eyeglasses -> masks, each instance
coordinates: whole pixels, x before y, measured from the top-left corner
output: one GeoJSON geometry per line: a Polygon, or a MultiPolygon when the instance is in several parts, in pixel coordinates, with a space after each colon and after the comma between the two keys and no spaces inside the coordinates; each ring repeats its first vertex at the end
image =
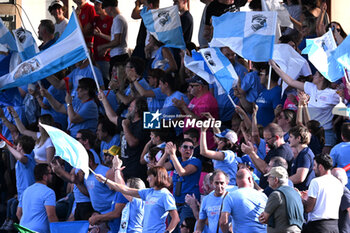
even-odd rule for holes
{"type": "Polygon", "coordinates": [[[189,86],[192,88],[197,86],[201,86],[199,85],[190,84],[189,86]]]}
{"type": "Polygon", "coordinates": [[[195,148],[193,146],[183,145],[183,147],[182,145],[183,149],[186,149],[184,150],[188,149],[192,150],[195,148]]]}
{"type": "Polygon", "coordinates": [[[187,225],[181,224],[180,227],[183,228],[189,228],[187,225]]]}
{"type": "Polygon", "coordinates": [[[276,137],[273,136],[269,138],[264,138],[266,142],[267,141],[268,141],[276,137]]]}

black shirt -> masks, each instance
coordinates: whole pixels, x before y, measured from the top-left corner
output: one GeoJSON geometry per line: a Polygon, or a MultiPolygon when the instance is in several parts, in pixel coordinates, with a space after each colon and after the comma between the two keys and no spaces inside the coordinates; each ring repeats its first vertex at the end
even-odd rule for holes
{"type": "Polygon", "coordinates": [[[219,3],[218,0],[214,0],[209,4],[207,8],[206,13],[205,25],[211,25],[211,17],[214,16],[220,16],[225,13],[228,12],[234,12],[239,11],[239,7],[243,6],[246,4],[247,0],[235,0],[233,4],[226,5],[226,4],[219,3]]]}
{"type": "Polygon", "coordinates": [[[182,29],[183,30],[183,34],[185,43],[191,42],[193,30],[193,18],[189,11],[185,11],[180,17],[182,29]]]}

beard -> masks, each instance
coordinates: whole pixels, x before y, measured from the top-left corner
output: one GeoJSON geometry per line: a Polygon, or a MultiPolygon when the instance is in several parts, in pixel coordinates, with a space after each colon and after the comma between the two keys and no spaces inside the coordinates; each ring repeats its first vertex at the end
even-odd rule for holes
{"type": "Polygon", "coordinates": [[[126,114],[126,118],[130,120],[132,122],[135,117],[135,111],[130,111],[132,112],[129,112],[126,114]]]}

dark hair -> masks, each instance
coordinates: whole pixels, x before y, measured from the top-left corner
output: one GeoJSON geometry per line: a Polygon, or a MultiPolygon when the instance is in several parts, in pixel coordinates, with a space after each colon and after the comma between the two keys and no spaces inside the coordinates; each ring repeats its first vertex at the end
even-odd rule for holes
{"type": "Polygon", "coordinates": [[[314,159],[316,162],[318,164],[323,166],[325,170],[330,170],[333,166],[333,161],[329,154],[327,153],[323,153],[316,155],[314,159]]]}
{"type": "Polygon", "coordinates": [[[196,219],[193,217],[186,217],[184,220],[186,224],[188,229],[189,229],[189,232],[194,232],[195,222],[196,224],[196,219]]]}
{"type": "Polygon", "coordinates": [[[279,39],[280,43],[287,44],[289,44],[287,43],[291,41],[294,42],[296,44],[292,36],[290,35],[282,35],[279,39]]]}
{"type": "Polygon", "coordinates": [[[341,134],[344,140],[349,141],[350,141],[350,123],[346,122],[348,123],[343,123],[342,127],[341,128],[341,134]]]}
{"type": "Polygon", "coordinates": [[[291,127],[294,127],[296,124],[296,112],[292,110],[288,109],[285,109],[281,111],[284,113],[285,119],[287,119],[290,123],[291,127]]]}
{"type": "Polygon", "coordinates": [[[62,6],[58,4],[56,4],[48,8],[49,13],[50,13],[52,16],[51,11],[62,8],[63,13],[66,13],[67,11],[67,10],[66,6],[62,6]]]}
{"type": "Polygon", "coordinates": [[[249,8],[252,10],[262,10],[261,0],[252,0],[249,4],[249,8]]]}
{"type": "Polygon", "coordinates": [[[142,97],[137,97],[135,100],[135,108],[137,113],[141,118],[143,113],[143,112],[147,112],[148,110],[148,106],[146,98],[142,97]]]}
{"type": "Polygon", "coordinates": [[[52,34],[54,34],[55,30],[55,27],[52,21],[47,19],[42,20],[40,22],[40,26],[44,27],[47,32],[47,33],[52,34]]]}
{"type": "Polygon", "coordinates": [[[307,127],[306,127],[302,125],[298,125],[290,129],[289,134],[294,136],[295,138],[300,137],[300,144],[304,144],[308,145],[310,142],[310,133],[307,127]]]}
{"type": "Polygon", "coordinates": [[[179,146],[182,146],[184,144],[182,143],[188,142],[192,143],[194,145],[193,141],[192,140],[188,138],[183,138],[185,139],[180,140],[179,146]]]}
{"type": "Polygon", "coordinates": [[[159,188],[166,188],[170,186],[170,183],[167,171],[164,167],[158,166],[157,166],[150,168],[147,172],[147,176],[152,175],[155,177],[155,181],[154,185],[159,188]]]}
{"type": "Polygon", "coordinates": [[[269,66],[267,62],[252,62],[252,63],[254,67],[255,68],[256,68],[259,73],[263,70],[265,70],[267,72],[269,68],[269,66]]]}
{"type": "Polygon", "coordinates": [[[145,68],[145,64],[144,60],[138,57],[133,56],[129,58],[126,62],[126,63],[130,63],[131,66],[134,67],[137,75],[142,76],[143,73],[145,68]]]}
{"type": "Polygon", "coordinates": [[[96,163],[95,160],[94,155],[90,150],[86,150],[88,154],[89,160],[93,163],[95,164],[96,163]]]}
{"type": "Polygon", "coordinates": [[[328,31],[331,26],[332,22],[333,24],[337,24],[339,26],[340,30],[339,32],[341,36],[345,39],[347,36],[347,34],[343,29],[340,23],[336,22],[337,21],[333,21],[329,23],[326,28],[326,31],[328,31]]]}
{"type": "Polygon", "coordinates": [[[95,144],[96,140],[96,134],[90,130],[88,129],[81,129],[77,132],[80,133],[83,140],[88,140],[90,147],[93,148],[95,144]]]}
{"type": "Polygon", "coordinates": [[[160,82],[161,80],[164,84],[167,83],[169,88],[172,90],[170,91],[176,91],[178,86],[178,81],[179,79],[177,73],[166,73],[165,75],[160,78],[160,82]]]}
{"type": "Polygon", "coordinates": [[[314,120],[311,120],[307,122],[306,125],[308,129],[313,136],[317,137],[322,147],[325,145],[325,131],[324,129],[318,121],[314,120]]]}
{"type": "Polygon", "coordinates": [[[102,118],[100,118],[98,124],[102,124],[101,125],[102,132],[106,132],[108,135],[113,136],[116,134],[117,129],[115,124],[110,121],[109,120],[108,118],[104,117],[102,118]]]}
{"type": "Polygon", "coordinates": [[[37,164],[34,169],[34,173],[35,181],[39,181],[43,180],[43,176],[49,174],[49,170],[48,169],[49,165],[45,163],[41,164],[37,164]]]}
{"type": "Polygon", "coordinates": [[[79,80],[79,87],[85,90],[88,90],[88,94],[90,98],[94,98],[96,95],[96,93],[97,89],[96,84],[94,80],[90,78],[83,78],[79,80]]]}
{"type": "Polygon", "coordinates": [[[271,137],[278,136],[281,138],[284,136],[282,128],[277,124],[275,123],[271,123],[267,125],[264,129],[264,131],[267,131],[271,133],[271,137]]]}
{"type": "Polygon", "coordinates": [[[150,160],[151,160],[155,159],[158,152],[161,151],[162,151],[162,149],[156,146],[153,147],[148,150],[150,160]]]}
{"type": "Polygon", "coordinates": [[[146,0],[148,4],[152,4],[154,6],[152,7],[156,9],[157,8],[159,8],[159,0],[146,0]]]}
{"type": "Polygon", "coordinates": [[[148,72],[148,76],[150,76],[156,79],[157,81],[157,85],[156,85],[158,88],[160,78],[165,75],[165,72],[163,70],[156,68],[158,69],[150,69],[148,72]]]}
{"type": "Polygon", "coordinates": [[[196,138],[197,140],[198,141],[200,137],[200,135],[197,129],[193,128],[191,128],[189,129],[182,134],[187,135],[191,138],[196,138]]]}
{"type": "Polygon", "coordinates": [[[278,156],[274,156],[276,157],[271,158],[270,162],[272,162],[272,167],[273,167],[281,166],[288,170],[288,164],[286,160],[287,159],[283,159],[285,158],[278,156]]]}
{"type": "Polygon", "coordinates": [[[164,142],[165,141],[167,141],[168,137],[169,139],[168,134],[169,134],[168,130],[162,129],[153,129],[155,130],[151,130],[151,131],[155,136],[160,138],[160,140],[164,142]]]}
{"type": "Polygon", "coordinates": [[[21,146],[25,154],[30,154],[33,150],[35,146],[35,141],[32,137],[24,135],[21,135],[18,140],[18,142],[21,146]]]}

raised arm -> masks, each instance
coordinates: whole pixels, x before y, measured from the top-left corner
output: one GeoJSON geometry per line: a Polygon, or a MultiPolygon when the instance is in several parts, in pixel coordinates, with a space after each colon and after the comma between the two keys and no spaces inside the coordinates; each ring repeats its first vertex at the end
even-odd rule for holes
{"type": "Polygon", "coordinates": [[[275,71],[288,85],[298,89],[302,91],[304,91],[304,83],[293,79],[278,67],[278,66],[275,62],[276,61],[272,60],[273,59],[269,60],[269,64],[275,71]]]}
{"type": "Polygon", "coordinates": [[[176,155],[176,144],[175,146],[172,142],[168,142],[166,146],[166,147],[165,151],[170,155],[170,159],[172,160],[174,167],[177,172],[179,176],[186,176],[192,174],[196,172],[198,168],[195,166],[191,164],[186,165],[188,166],[183,167],[179,161],[176,155]]]}
{"type": "Polygon", "coordinates": [[[11,114],[15,121],[17,128],[21,134],[23,134],[31,137],[35,140],[37,140],[37,132],[31,131],[26,129],[18,115],[18,114],[12,106],[9,106],[8,109],[9,113],[11,114]]]}
{"type": "Polygon", "coordinates": [[[103,91],[101,91],[98,93],[98,97],[100,101],[101,101],[103,105],[107,116],[109,120],[113,123],[118,126],[118,116],[112,108],[108,101],[108,100],[105,95],[103,91]]]}
{"type": "Polygon", "coordinates": [[[162,53],[163,57],[167,60],[169,64],[169,68],[166,70],[164,71],[167,72],[174,72],[178,70],[178,68],[175,60],[174,57],[169,48],[163,47],[162,49],[162,53]]]}
{"type": "Polygon", "coordinates": [[[260,145],[261,139],[260,141],[260,136],[257,124],[257,115],[258,107],[255,103],[253,106],[252,121],[252,142],[258,146],[260,145]]]}
{"type": "Polygon", "coordinates": [[[220,160],[220,161],[224,160],[225,157],[223,152],[217,151],[209,150],[207,146],[206,132],[208,128],[202,127],[201,131],[200,142],[200,153],[201,155],[206,157],[210,159],[220,160]]]}
{"type": "Polygon", "coordinates": [[[3,109],[0,106],[0,118],[2,122],[2,124],[6,126],[9,130],[12,136],[13,135],[15,134],[13,133],[17,133],[17,127],[8,120],[5,116],[3,109]]]}
{"type": "Polygon", "coordinates": [[[46,97],[49,103],[53,109],[57,112],[64,113],[62,114],[67,114],[67,110],[66,110],[65,106],[55,99],[47,90],[47,89],[42,88],[41,87],[40,92],[43,97],[46,97]]]}
{"type": "Polygon", "coordinates": [[[22,154],[14,148],[10,146],[7,144],[6,143],[6,147],[15,158],[17,160],[24,164],[26,164],[28,162],[28,158],[22,154]]]}
{"type": "Polygon", "coordinates": [[[84,120],[74,109],[72,103],[72,97],[67,91],[65,99],[67,106],[67,111],[68,117],[71,123],[80,123],[84,121],[84,120]]]}
{"type": "Polygon", "coordinates": [[[248,154],[256,168],[262,173],[266,173],[266,170],[267,166],[266,162],[259,157],[256,153],[254,149],[254,147],[252,143],[251,142],[247,142],[247,144],[243,143],[242,142],[241,148],[243,153],[248,154]]]}

